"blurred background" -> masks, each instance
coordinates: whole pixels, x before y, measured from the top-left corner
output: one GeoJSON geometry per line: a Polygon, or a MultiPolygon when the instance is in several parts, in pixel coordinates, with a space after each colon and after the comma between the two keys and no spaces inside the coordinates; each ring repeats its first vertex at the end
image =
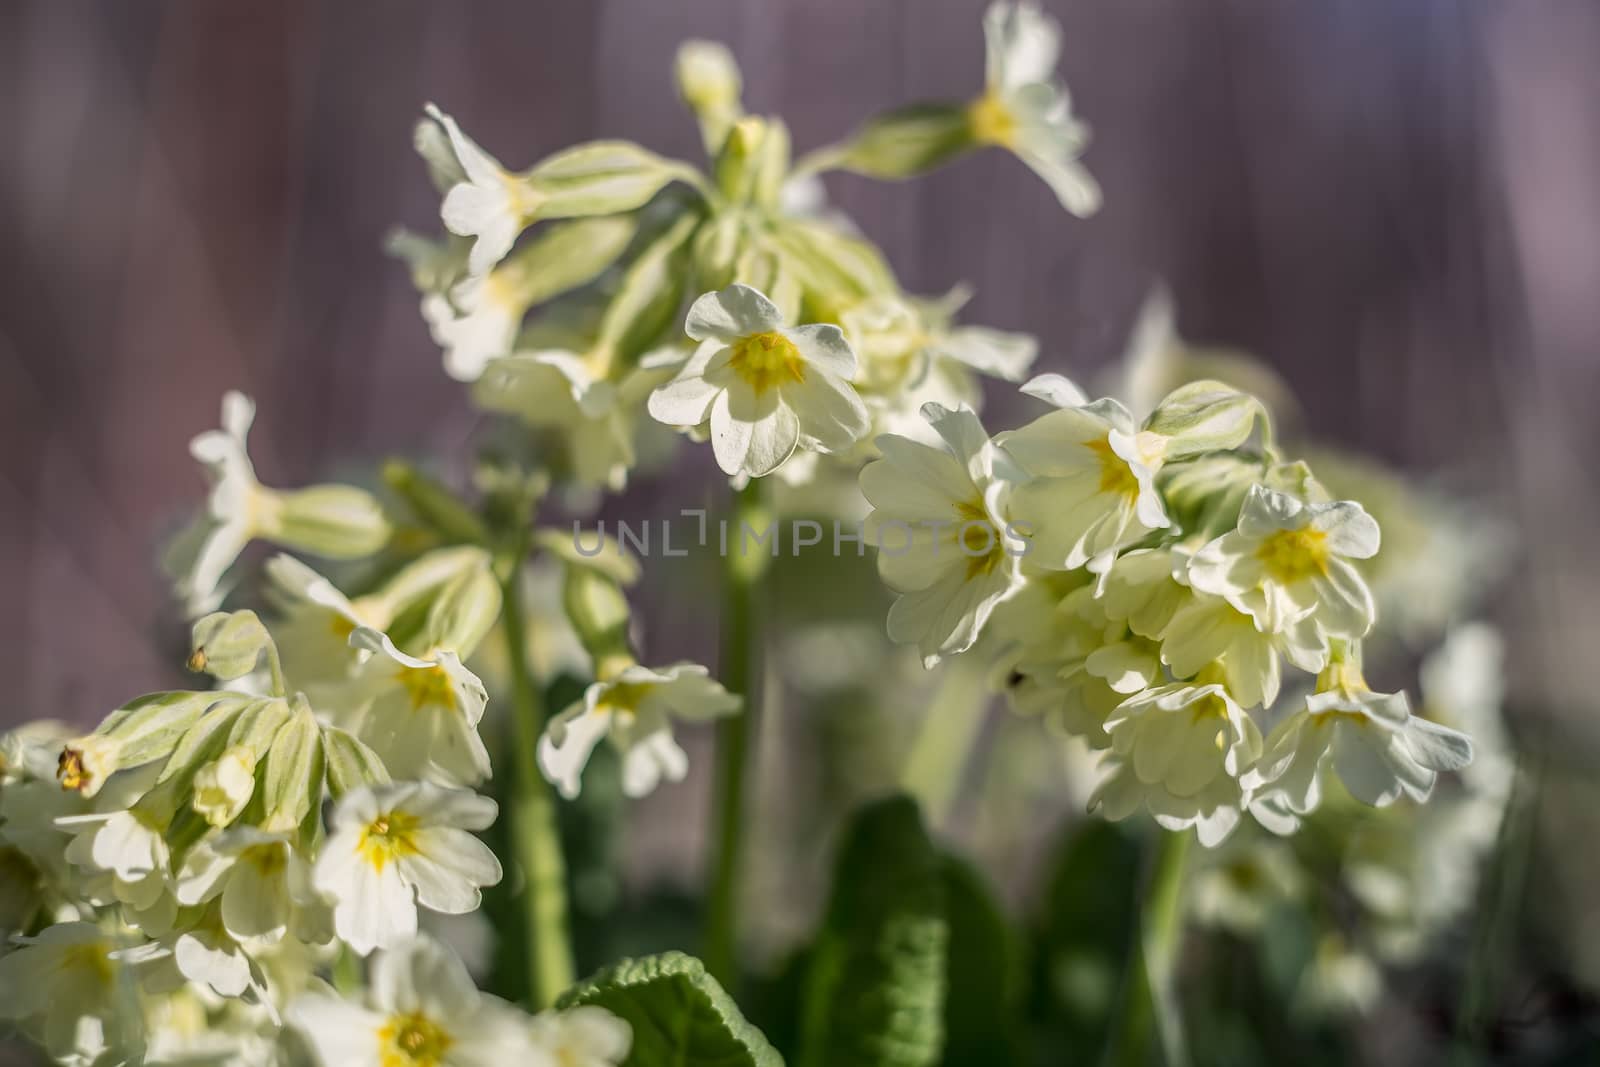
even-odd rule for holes
{"type": "MultiPolygon", "coordinates": [[[[461,451],[476,417],[441,369],[405,269],[380,251],[395,223],[431,230],[438,204],[410,142],[423,102],[435,101],[513,169],[578,140],[619,135],[680,158],[699,158],[696,129],[669,89],[673,47],[688,36],[724,40],[743,64],[749,109],[784,116],[800,150],[836,139],[873,111],[917,99],[967,96],[982,79],[981,0],[596,0],[586,3],[15,3],[0,6],[0,82],[8,119],[0,178],[0,670],[9,683],[0,726],[43,715],[90,723],[128,695],[173,684],[179,620],[155,563],[158,548],[197,504],[202,484],[185,442],[214,423],[221,392],[240,387],[261,405],[251,451],[267,485],[336,477],[388,455],[461,451]]],[[[1592,771],[1600,765],[1600,705],[1589,670],[1600,638],[1600,574],[1590,546],[1600,519],[1600,88],[1600,4],[1460,2],[1278,4],[1260,0],[1050,0],[1066,31],[1061,72],[1095,137],[1085,161],[1107,190],[1104,210],[1078,222],[1016,161],[989,153],[905,186],[830,176],[829,192],[886,251],[910,291],[937,293],[965,280],[977,288],[966,319],[1040,337],[1039,368],[1089,380],[1119,356],[1141,300],[1158,279],[1171,286],[1185,338],[1251,351],[1289,383],[1310,435],[1463,489],[1519,528],[1517,555],[1492,613],[1508,638],[1509,729],[1523,744],[1561,751],[1562,793],[1538,819],[1554,877],[1535,877],[1532,907],[1560,910],[1548,953],[1579,990],[1600,974],[1600,910],[1584,854],[1600,829],[1592,771]]],[[[668,514],[680,501],[670,483],[642,487],[644,512],[668,514]]],[[[668,607],[646,605],[661,630],[668,607]]]]}

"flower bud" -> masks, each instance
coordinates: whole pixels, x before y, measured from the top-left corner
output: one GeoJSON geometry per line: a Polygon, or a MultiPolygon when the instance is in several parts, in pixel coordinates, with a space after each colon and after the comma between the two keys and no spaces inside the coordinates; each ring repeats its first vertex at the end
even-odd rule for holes
{"type": "Polygon", "coordinates": [[[1264,408],[1256,398],[1216,381],[1198,381],[1179,387],[1162,400],[1145,424],[1144,431],[1167,438],[1161,454],[1167,459],[1237,448],[1248,440],[1258,420],[1265,424],[1267,416],[1264,408]]]}
{"type": "Polygon", "coordinates": [[[283,699],[261,699],[246,704],[233,720],[227,739],[226,747],[218,757],[198,770],[194,777],[192,807],[213,826],[222,827],[237,819],[254,794],[256,768],[291,715],[288,706],[283,699]]]}
{"type": "Polygon", "coordinates": [[[256,760],[253,752],[245,746],[237,745],[229,748],[216,760],[202,767],[194,777],[192,807],[213,827],[226,827],[241,814],[254,793],[256,760]]]}
{"type": "Polygon", "coordinates": [[[273,642],[265,626],[253,611],[244,610],[235,612],[216,612],[201,618],[192,626],[192,652],[186,664],[191,671],[203,671],[222,681],[233,680],[249,674],[256,669],[262,654],[273,642]]]}
{"type": "Polygon", "coordinates": [[[696,113],[707,152],[714,153],[722,146],[729,129],[742,115],[741,101],[742,81],[740,70],[730,51],[721,43],[702,40],[689,40],[680,45],[675,62],[675,76],[681,98],[696,113]]]}
{"type": "Polygon", "coordinates": [[[377,498],[365,490],[346,485],[321,485],[293,491],[278,493],[268,536],[281,544],[328,558],[343,559],[361,558],[376,553],[389,541],[392,531],[377,498]]]}
{"type": "Polygon", "coordinates": [[[737,204],[756,204],[769,209],[775,208],[782,183],[789,173],[790,141],[787,128],[780,120],[745,117],[734,124],[717,156],[714,169],[718,187],[729,200],[737,204]]]}
{"type": "Polygon", "coordinates": [[[94,733],[68,742],[61,751],[57,774],[63,787],[92,797],[113,773],[122,768],[138,766],[169,755],[183,735],[207,707],[217,700],[218,694],[209,692],[176,691],[151,694],[140,698],[114,711],[94,733]]]}

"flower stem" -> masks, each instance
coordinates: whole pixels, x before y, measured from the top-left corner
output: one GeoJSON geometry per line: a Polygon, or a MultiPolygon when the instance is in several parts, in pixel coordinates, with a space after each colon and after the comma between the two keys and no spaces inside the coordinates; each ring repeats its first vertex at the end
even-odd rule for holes
{"type": "Polygon", "coordinates": [[[715,788],[712,811],[714,852],[711,859],[705,962],[710,973],[726,986],[733,984],[737,971],[738,910],[743,858],[746,768],[758,714],[765,638],[759,600],[765,561],[760,543],[753,543],[746,553],[744,529],[762,533],[768,522],[759,481],[753,480],[735,494],[728,523],[723,561],[724,580],[719,680],[730,691],[744,696],[743,712],[720,720],[717,727],[715,788]]]}
{"type": "Polygon", "coordinates": [[[513,702],[513,735],[514,777],[511,802],[511,826],[514,851],[523,876],[528,1001],[535,1011],[552,1006],[557,996],[574,983],[574,968],[569,937],[564,863],[553,793],[537,767],[535,749],[545,724],[542,703],[528,666],[524,608],[522,600],[521,564],[526,555],[526,539],[503,583],[502,627],[507,645],[513,702]]]}
{"type": "Polygon", "coordinates": [[[1153,1029],[1159,1036],[1163,1060],[1168,1067],[1182,1067],[1187,1061],[1180,1011],[1176,999],[1173,973],[1182,934],[1181,907],[1183,874],[1190,833],[1161,831],[1144,887],[1138,925],[1124,981],[1121,1001],[1108,1034],[1106,1063],[1118,1067],[1141,1067],[1148,1062],[1148,1043],[1153,1029]]]}

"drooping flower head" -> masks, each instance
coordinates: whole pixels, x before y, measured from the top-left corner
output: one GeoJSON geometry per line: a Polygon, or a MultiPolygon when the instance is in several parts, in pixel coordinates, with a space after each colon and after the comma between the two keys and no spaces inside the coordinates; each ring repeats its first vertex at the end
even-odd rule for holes
{"type": "Polygon", "coordinates": [[[588,687],[583,697],[552,718],[538,748],[538,762],[543,772],[568,799],[579,795],[582,772],[596,744],[607,738],[623,756],[622,782],[625,795],[636,797],[647,795],[663,780],[680,782],[688,772],[688,758],[672,736],[672,720],[703,721],[738,713],[742,699],[726,691],[702,665],[682,663],[656,669],[630,664],[588,687]]]}
{"type": "Polygon", "coordinates": [[[1060,46],[1060,26],[1031,0],[999,0],[988,7],[983,22],[986,57],[986,90],[967,113],[973,138],[1011,151],[1048,184],[1066,210],[1081,217],[1095,213],[1101,203],[1101,189],[1077,160],[1089,140],[1086,126],[1071,114],[1070,95],[1054,74],[1060,46]]]}
{"type": "Polygon", "coordinates": [[[894,641],[916,645],[927,665],[971,647],[996,605],[1016,590],[1020,582],[1020,560],[1028,545],[1012,522],[1007,499],[1018,472],[1005,451],[995,445],[971,410],[949,410],[930,403],[923,414],[942,440],[940,448],[894,435],[881,435],[875,443],[883,457],[864,468],[859,478],[862,491],[873,508],[865,523],[865,537],[878,546],[878,565],[884,581],[899,594],[888,615],[888,633],[894,641]]]}

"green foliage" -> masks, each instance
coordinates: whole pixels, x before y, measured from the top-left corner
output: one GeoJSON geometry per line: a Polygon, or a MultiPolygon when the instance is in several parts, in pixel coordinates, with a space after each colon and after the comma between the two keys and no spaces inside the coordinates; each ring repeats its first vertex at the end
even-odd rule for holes
{"type": "Polygon", "coordinates": [[[1124,966],[1138,919],[1139,850],[1135,841],[1114,825],[1094,820],[1072,827],[1059,845],[1049,872],[1036,931],[1030,1014],[1047,1046],[1082,1050],[1079,1060],[1090,1063],[1105,1044],[1109,1020],[1123,979],[1124,966]]]}
{"type": "Polygon", "coordinates": [[[630,1024],[634,1041],[625,1067],[678,1067],[682,1065],[715,1064],[719,1067],[782,1067],[783,1059],[756,1027],[747,1022],[733,1001],[697,959],[674,952],[635,960],[625,960],[602,971],[564,994],[556,1006],[563,1009],[581,1005],[600,1005],[630,1024]]]}
{"type": "Polygon", "coordinates": [[[943,1016],[945,1035],[941,1063],[946,1067],[1001,1067],[1022,1062],[1020,1017],[1026,977],[1017,937],[977,868],[962,859],[947,854],[940,859],[940,878],[944,887],[948,932],[946,963],[947,986],[943,1016]]]}
{"type": "Polygon", "coordinates": [[[922,1067],[936,1063],[943,1045],[946,953],[949,939],[942,861],[924,829],[914,801],[898,795],[869,805],[860,811],[846,833],[837,861],[834,887],[824,925],[813,949],[802,1009],[801,1067],[922,1067]]]}

